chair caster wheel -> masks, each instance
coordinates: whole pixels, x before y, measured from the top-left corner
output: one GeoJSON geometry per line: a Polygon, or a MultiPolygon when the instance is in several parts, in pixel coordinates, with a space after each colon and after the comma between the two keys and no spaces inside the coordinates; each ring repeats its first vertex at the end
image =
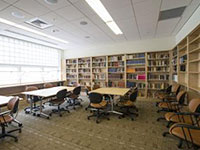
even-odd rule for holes
{"type": "Polygon", "coordinates": [[[135,121],[133,120],[135,119],[131,118],[132,121],[135,121]]]}
{"type": "Polygon", "coordinates": [[[76,110],[75,106],[73,109],[76,110]]]}
{"type": "Polygon", "coordinates": [[[50,117],[47,117],[47,119],[50,119],[50,117]]]}
{"type": "Polygon", "coordinates": [[[97,120],[96,119],[96,123],[99,124],[101,122],[97,120]]]}
{"type": "Polygon", "coordinates": [[[52,116],[52,114],[49,114],[49,116],[52,116]]]}
{"type": "Polygon", "coordinates": [[[62,114],[58,115],[61,117],[62,117],[62,114]]]}
{"type": "Polygon", "coordinates": [[[85,108],[86,112],[88,109],[89,108],[85,108]]]}
{"type": "Polygon", "coordinates": [[[21,122],[18,126],[18,127],[22,127],[22,126],[21,122]]]}
{"type": "Polygon", "coordinates": [[[70,113],[70,111],[67,112],[70,113]]]}
{"type": "Polygon", "coordinates": [[[107,120],[110,120],[110,118],[107,118],[107,120]]]}
{"type": "Polygon", "coordinates": [[[87,117],[88,120],[90,120],[90,117],[87,117]]]}
{"type": "Polygon", "coordinates": [[[164,137],[167,137],[165,136],[170,133],[167,132],[165,132],[161,135],[164,137]]]}
{"type": "Polygon", "coordinates": [[[117,117],[120,119],[122,119],[122,116],[117,117]]]}
{"type": "Polygon", "coordinates": [[[40,117],[40,114],[37,114],[37,117],[40,117]]]}
{"type": "Polygon", "coordinates": [[[21,133],[22,132],[20,128],[19,133],[21,133]]]}
{"type": "Polygon", "coordinates": [[[33,113],[33,116],[36,116],[36,113],[33,113]]]}

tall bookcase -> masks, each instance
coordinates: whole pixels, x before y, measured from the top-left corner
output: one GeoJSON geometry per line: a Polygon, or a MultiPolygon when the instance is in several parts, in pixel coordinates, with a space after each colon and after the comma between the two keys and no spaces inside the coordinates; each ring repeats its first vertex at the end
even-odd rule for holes
{"type": "Polygon", "coordinates": [[[172,55],[171,63],[171,67],[172,71],[171,69],[172,78],[173,83],[174,82],[178,82],[178,54],[177,45],[172,51],[171,55],[172,55]]]}
{"type": "Polygon", "coordinates": [[[149,97],[153,97],[155,96],[155,92],[158,90],[167,88],[169,85],[169,75],[170,71],[169,60],[169,51],[165,51],[167,52],[152,52],[147,54],[147,61],[148,59],[147,66],[148,71],[147,69],[148,90],[148,95],[149,97]]]}
{"type": "Polygon", "coordinates": [[[67,82],[69,85],[73,85],[77,83],[78,82],[77,69],[78,65],[77,67],[77,59],[70,59],[66,60],[66,78],[67,82]]]}

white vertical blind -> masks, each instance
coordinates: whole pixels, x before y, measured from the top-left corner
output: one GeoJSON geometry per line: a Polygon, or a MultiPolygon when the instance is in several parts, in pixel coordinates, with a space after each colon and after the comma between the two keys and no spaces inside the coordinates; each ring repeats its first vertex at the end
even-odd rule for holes
{"type": "Polygon", "coordinates": [[[0,85],[20,84],[36,82],[55,81],[60,80],[61,76],[61,54],[60,50],[53,48],[48,47],[25,41],[4,36],[0,36],[0,85]]]}

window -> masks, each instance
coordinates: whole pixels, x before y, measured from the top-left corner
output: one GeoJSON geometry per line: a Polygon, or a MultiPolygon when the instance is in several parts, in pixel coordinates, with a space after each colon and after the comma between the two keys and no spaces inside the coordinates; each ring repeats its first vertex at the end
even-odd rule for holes
{"type": "Polygon", "coordinates": [[[60,50],[41,45],[8,37],[4,36],[0,36],[0,86],[2,85],[17,84],[21,84],[33,82],[38,82],[53,81],[60,80],[61,76],[60,66],[61,58],[61,54],[60,50]]]}

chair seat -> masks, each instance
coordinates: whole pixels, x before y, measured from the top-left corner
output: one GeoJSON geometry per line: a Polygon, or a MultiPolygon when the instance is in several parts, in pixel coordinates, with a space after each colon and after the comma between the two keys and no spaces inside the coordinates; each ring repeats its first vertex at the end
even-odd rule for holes
{"type": "Polygon", "coordinates": [[[102,108],[106,106],[107,105],[107,101],[103,100],[102,99],[101,103],[91,103],[90,105],[95,108],[102,108]]]}
{"type": "Polygon", "coordinates": [[[186,115],[175,115],[175,113],[171,112],[169,112],[165,114],[165,118],[167,121],[171,121],[176,123],[183,122],[188,124],[192,124],[192,120],[191,120],[190,116],[186,115]],[[174,115],[173,116],[173,117],[170,116],[174,115]]]}
{"type": "Polygon", "coordinates": [[[72,94],[68,97],[72,99],[77,99],[78,97],[78,95],[72,94]]]}
{"type": "Polygon", "coordinates": [[[125,101],[119,102],[119,105],[128,106],[136,106],[133,104],[135,103],[130,100],[125,101]]]}
{"type": "Polygon", "coordinates": [[[171,104],[167,102],[160,102],[158,106],[161,108],[165,108],[163,109],[167,108],[166,109],[176,110],[176,109],[175,105],[171,104]]]}
{"type": "Polygon", "coordinates": [[[0,116],[0,124],[3,123],[8,123],[12,121],[13,119],[14,118],[9,115],[4,115],[4,117],[0,116]]]}
{"type": "MultiPolygon", "coordinates": [[[[170,134],[174,135],[180,138],[185,139],[184,134],[184,133],[181,127],[177,127],[173,128],[174,126],[174,125],[170,128],[169,132],[170,130],[170,134]]],[[[198,130],[190,129],[190,131],[194,144],[199,145],[200,147],[200,130],[198,130]]],[[[187,128],[184,128],[185,133],[187,140],[188,141],[192,142],[187,128]]]]}
{"type": "Polygon", "coordinates": [[[56,99],[52,100],[51,99],[50,103],[55,104],[61,104],[65,102],[65,100],[61,100],[56,99]]]}

